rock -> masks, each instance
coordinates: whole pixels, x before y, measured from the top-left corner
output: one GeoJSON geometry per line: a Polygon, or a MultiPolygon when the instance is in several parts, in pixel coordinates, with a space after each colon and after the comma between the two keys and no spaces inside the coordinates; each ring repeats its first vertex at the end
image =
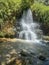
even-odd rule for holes
{"type": "Polygon", "coordinates": [[[26,50],[24,49],[20,52],[21,56],[25,56],[23,57],[30,55],[30,53],[26,50]]]}
{"type": "Polygon", "coordinates": [[[5,62],[2,62],[1,65],[6,65],[5,62]]]}
{"type": "Polygon", "coordinates": [[[6,58],[6,62],[7,61],[11,58],[6,58]]]}
{"type": "Polygon", "coordinates": [[[39,55],[38,59],[39,57],[39,60],[45,61],[46,59],[46,57],[42,55],[39,55]]]}
{"type": "Polygon", "coordinates": [[[16,65],[22,65],[22,61],[19,59],[16,60],[16,65]]]}
{"type": "Polygon", "coordinates": [[[29,53],[32,55],[37,55],[33,52],[29,53]]]}
{"type": "Polygon", "coordinates": [[[17,54],[17,53],[15,49],[14,49],[10,52],[11,56],[13,54],[17,54]]]}
{"type": "Polygon", "coordinates": [[[9,54],[7,54],[6,57],[9,58],[12,56],[9,54]]]}
{"type": "Polygon", "coordinates": [[[16,57],[14,57],[10,59],[6,62],[6,65],[11,65],[15,63],[16,57]]]}

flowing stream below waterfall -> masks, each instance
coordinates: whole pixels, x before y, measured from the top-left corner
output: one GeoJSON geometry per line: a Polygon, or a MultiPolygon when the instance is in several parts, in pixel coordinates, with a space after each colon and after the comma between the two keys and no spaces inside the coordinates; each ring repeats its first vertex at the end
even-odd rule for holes
{"type": "MultiPolygon", "coordinates": [[[[46,44],[47,43],[41,42],[42,38],[41,37],[42,36],[38,30],[41,30],[39,29],[39,24],[36,23],[34,23],[34,21],[33,21],[32,13],[30,9],[26,11],[24,11],[22,18],[21,17],[20,24],[21,24],[21,31],[20,31],[19,37],[20,39],[24,39],[24,41],[23,42],[17,41],[17,42],[3,42],[3,43],[0,43],[0,65],[4,65],[2,63],[7,62],[7,61],[10,58],[18,56],[17,57],[20,57],[21,56],[21,60],[23,58],[24,61],[23,61],[23,63],[26,62],[27,64],[25,64],[25,65],[49,65],[49,44],[46,44]],[[42,55],[46,58],[46,60],[41,59],[43,60],[39,59],[39,56],[42,55]],[[25,53],[21,53],[22,50],[26,50],[27,51],[27,53],[26,52],[25,53]],[[11,57],[11,55],[13,56],[11,57]],[[13,54],[15,54],[13,55],[13,54]],[[21,54],[20,54],[21,53],[21,54]],[[22,56],[21,55],[22,55],[22,56]]],[[[17,64],[14,64],[14,63],[12,65],[17,65],[17,64]]],[[[20,65],[19,63],[18,65],[20,65]]],[[[24,64],[21,64],[24,65],[24,64]]],[[[11,64],[10,64],[11,65],[11,64]]]]}

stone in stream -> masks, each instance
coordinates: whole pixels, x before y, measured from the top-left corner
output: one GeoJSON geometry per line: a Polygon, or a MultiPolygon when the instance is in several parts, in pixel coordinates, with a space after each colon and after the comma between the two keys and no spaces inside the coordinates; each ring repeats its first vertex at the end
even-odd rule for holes
{"type": "Polygon", "coordinates": [[[28,51],[24,49],[20,52],[21,56],[27,57],[26,56],[30,55],[30,51],[29,53],[28,51]]]}
{"type": "Polygon", "coordinates": [[[6,65],[12,65],[12,62],[14,64],[16,59],[16,55],[17,53],[15,49],[14,49],[10,52],[8,52],[10,53],[6,55],[6,65]]]}
{"type": "Polygon", "coordinates": [[[10,59],[6,62],[6,65],[11,65],[15,64],[16,58],[17,57],[14,57],[10,59]]]}
{"type": "Polygon", "coordinates": [[[11,50],[10,54],[12,55],[13,54],[17,54],[16,50],[14,49],[12,50],[11,50]]]}
{"type": "Polygon", "coordinates": [[[45,61],[46,59],[46,57],[42,55],[39,55],[38,59],[39,57],[39,60],[45,61]]]}
{"type": "Polygon", "coordinates": [[[5,62],[1,62],[1,65],[6,65],[6,63],[5,62]]]}
{"type": "Polygon", "coordinates": [[[22,65],[22,60],[18,59],[17,58],[16,63],[18,65],[22,65]]]}
{"type": "Polygon", "coordinates": [[[11,59],[11,55],[10,54],[6,54],[5,57],[6,57],[6,61],[9,61],[11,59]]]}
{"type": "Polygon", "coordinates": [[[11,55],[11,59],[13,57],[16,57],[17,53],[15,49],[12,50],[8,53],[11,55]]]}
{"type": "Polygon", "coordinates": [[[28,57],[26,56],[31,56],[35,55],[35,53],[30,51],[28,51],[24,49],[20,52],[21,56],[28,57]]]}
{"type": "Polygon", "coordinates": [[[28,65],[29,61],[30,60],[27,60],[23,57],[16,59],[16,65],[28,65]]]}
{"type": "Polygon", "coordinates": [[[7,54],[6,57],[9,58],[12,56],[9,54],[7,54]]]}

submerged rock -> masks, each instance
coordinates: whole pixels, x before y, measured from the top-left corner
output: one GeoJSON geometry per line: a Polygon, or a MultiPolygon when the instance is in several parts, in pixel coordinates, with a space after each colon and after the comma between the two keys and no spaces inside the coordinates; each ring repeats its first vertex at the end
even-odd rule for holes
{"type": "Polygon", "coordinates": [[[46,57],[42,55],[39,55],[38,59],[39,57],[39,60],[45,61],[46,59],[46,57]]]}
{"type": "Polygon", "coordinates": [[[23,56],[25,57],[31,54],[26,50],[24,49],[20,52],[21,56],[23,56]]]}

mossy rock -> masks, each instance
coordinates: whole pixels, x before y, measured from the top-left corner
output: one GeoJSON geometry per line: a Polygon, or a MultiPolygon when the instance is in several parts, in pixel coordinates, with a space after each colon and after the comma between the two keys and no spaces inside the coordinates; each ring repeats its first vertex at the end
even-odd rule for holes
{"type": "Polygon", "coordinates": [[[47,41],[49,41],[49,36],[43,36],[43,39],[47,41]]]}

